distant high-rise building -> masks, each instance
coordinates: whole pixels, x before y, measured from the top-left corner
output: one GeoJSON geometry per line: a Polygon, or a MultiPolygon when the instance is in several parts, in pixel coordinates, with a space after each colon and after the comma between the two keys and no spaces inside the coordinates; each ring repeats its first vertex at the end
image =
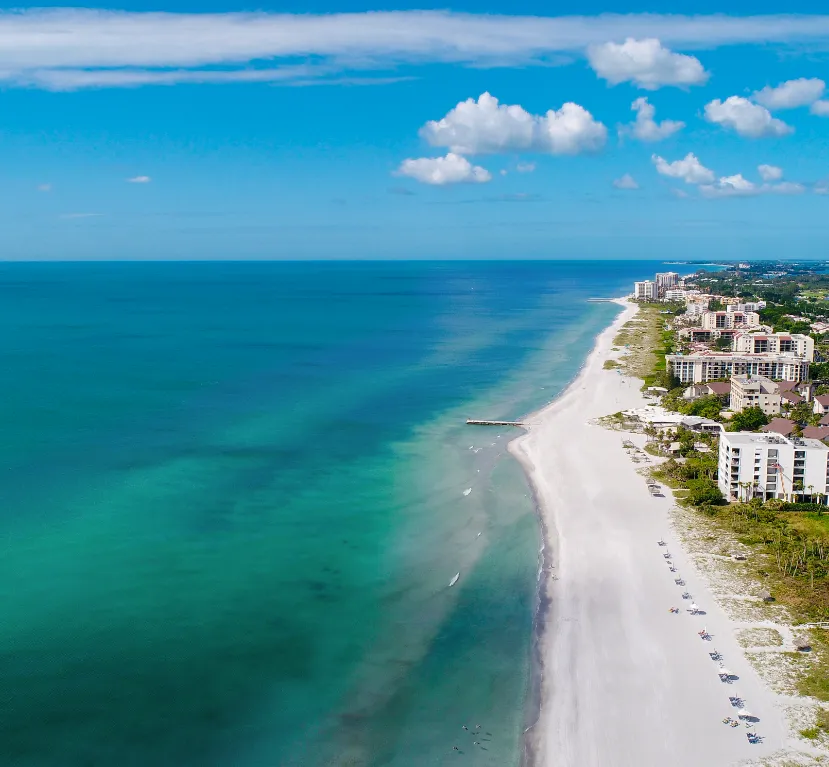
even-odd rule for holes
{"type": "Polygon", "coordinates": [[[664,295],[665,291],[678,285],[679,281],[679,274],[674,272],[668,272],[666,273],[657,273],[655,276],[658,297],[662,297],[664,295]]]}

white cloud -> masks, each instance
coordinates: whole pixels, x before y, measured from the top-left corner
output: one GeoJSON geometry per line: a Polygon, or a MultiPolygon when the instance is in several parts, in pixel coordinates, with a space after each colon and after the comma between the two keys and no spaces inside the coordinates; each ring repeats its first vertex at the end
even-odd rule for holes
{"type": "Polygon", "coordinates": [[[805,189],[802,185],[789,182],[783,182],[775,184],[765,183],[761,185],[757,185],[746,179],[740,173],[732,176],[722,177],[715,184],[700,186],[700,191],[703,196],[710,197],[727,197],[754,196],[764,194],[777,194],[790,195],[803,193],[805,189]]]}
{"type": "Polygon", "coordinates": [[[610,42],[588,47],[588,61],[596,74],[613,85],[623,82],[631,82],[644,89],[653,90],[663,86],[677,86],[681,87],[704,84],[709,76],[698,59],[692,56],[674,53],[662,45],[659,40],[654,38],[641,40],[629,38],[622,44],[610,42]]]}
{"type": "Polygon", "coordinates": [[[758,165],[758,171],[763,181],[769,182],[781,179],[783,175],[783,171],[780,167],[764,164],[758,165]]]}
{"type": "Polygon", "coordinates": [[[639,189],[639,185],[630,174],[626,173],[621,177],[613,181],[613,186],[618,189],[623,190],[634,190],[639,189]]]}
{"type": "Polygon", "coordinates": [[[127,179],[128,183],[133,183],[142,184],[149,183],[152,179],[148,176],[144,175],[140,175],[127,179]]]}
{"type": "Polygon", "coordinates": [[[530,114],[519,105],[499,104],[498,99],[484,92],[476,101],[471,98],[459,103],[441,120],[428,122],[421,128],[420,135],[433,146],[446,147],[457,154],[488,154],[518,151],[533,151],[554,154],[575,154],[600,150],[606,140],[607,128],[582,107],[573,103],[565,103],[558,111],[550,110],[543,116],[530,114]]]}
{"type": "Polygon", "coordinates": [[[809,105],[821,98],[825,90],[825,82],[817,78],[801,78],[787,81],[775,87],[768,86],[753,94],[753,100],[771,110],[777,110],[790,109],[809,105]]]}
{"type": "MultiPolygon", "coordinates": [[[[663,46],[710,49],[728,45],[829,42],[829,15],[778,14],[763,16],[624,14],[548,17],[457,13],[442,11],[401,11],[315,14],[253,13],[192,13],[136,12],[59,8],[0,11],[0,80],[5,84],[64,89],[91,87],[122,87],[164,83],[258,81],[311,84],[297,68],[296,60],[320,62],[312,69],[311,77],[330,77],[332,72],[392,68],[401,63],[451,63],[474,66],[545,64],[558,52],[581,54],[589,45],[601,48],[610,40],[661,40],[663,46]],[[258,62],[273,62],[276,68],[258,69],[258,62]]],[[[663,84],[687,84],[700,74],[691,57],[673,59],[662,54],[651,69],[643,68],[641,48],[637,48],[629,77],[649,88],[663,84]]],[[[609,65],[615,78],[619,68],[609,65]]]]}
{"type": "Polygon", "coordinates": [[[620,127],[620,135],[629,135],[644,142],[656,142],[669,137],[683,128],[686,124],[680,121],[664,120],[658,123],[654,119],[656,110],[654,106],[649,103],[646,97],[637,98],[630,107],[637,113],[634,123],[620,127]]]}
{"type": "Polygon", "coordinates": [[[810,110],[811,113],[818,116],[829,116],[829,100],[819,100],[812,104],[810,110]]]}
{"type": "Polygon", "coordinates": [[[716,99],[705,105],[705,120],[735,131],[742,136],[753,138],[776,136],[782,136],[792,133],[794,129],[777,118],[773,118],[768,110],[764,107],[739,96],[732,96],[723,101],[716,99]]]}
{"type": "Polygon", "coordinates": [[[473,165],[465,158],[450,151],[445,157],[407,159],[402,162],[397,172],[399,175],[408,176],[422,183],[433,185],[445,185],[459,183],[484,183],[491,180],[491,174],[482,167],[473,165]]]}
{"type": "Polygon", "coordinates": [[[826,195],[829,194],[829,181],[824,180],[816,183],[813,189],[814,193],[822,195],[826,195]]]}
{"type": "Polygon", "coordinates": [[[715,180],[715,174],[709,169],[704,167],[693,153],[688,153],[684,159],[669,163],[660,156],[652,155],[652,160],[658,173],[668,177],[682,179],[689,184],[710,184],[715,180]]]}
{"type": "Polygon", "coordinates": [[[536,168],[536,164],[532,162],[525,163],[520,163],[516,165],[516,171],[520,173],[529,173],[534,172],[536,168]]]}
{"type": "Polygon", "coordinates": [[[52,187],[51,183],[44,183],[37,186],[37,190],[41,192],[47,192],[51,191],[52,187]]]}
{"type": "Polygon", "coordinates": [[[87,212],[85,213],[69,213],[60,215],[59,218],[64,219],[79,219],[92,218],[99,217],[103,215],[102,213],[87,212]]]}

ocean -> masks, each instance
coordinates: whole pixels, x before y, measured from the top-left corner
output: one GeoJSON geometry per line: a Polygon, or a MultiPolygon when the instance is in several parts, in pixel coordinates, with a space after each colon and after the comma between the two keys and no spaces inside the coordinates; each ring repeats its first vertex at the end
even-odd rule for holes
{"type": "Polygon", "coordinates": [[[521,763],[522,731],[533,718],[531,662],[540,537],[532,496],[519,466],[505,451],[514,429],[466,426],[465,418],[517,418],[547,403],[574,377],[598,334],[620,307],[585,299],[619,295],[663,266],[657,262],[518,262],[385,263],[0,263],[0,354],[0,500],[0,679],[0,764],[18,767],[220,767],[415,766],[455,764],[461,750],[467,764],[509,767],[521,763]]]}

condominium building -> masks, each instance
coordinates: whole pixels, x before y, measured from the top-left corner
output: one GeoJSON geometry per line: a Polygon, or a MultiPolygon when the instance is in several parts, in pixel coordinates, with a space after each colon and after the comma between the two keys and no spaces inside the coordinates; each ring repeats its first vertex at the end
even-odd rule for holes
{"type": "Polygon", "coordinates": [[[750,302],[729,304],[725,307],[727,312],[758,312],[766,307],[766,301],[759,301],[757,302],[750,302]]]}
{"type": "Polygon", "coordinates": [[[666,355],[666,363],[668,370],[684,384],[699,383],[728,378],[734,375],[750,374],[754,376],[764,376],[775,380],[796,381],[808,381],[810,364],[808,360],[793,355],[722,353],[704,351],[688,355],[676,354],[666,355]]]}
{"type": "Polygon", "coordinates": [[[735,336],[732,348],[734,352],[759,354],[763,353],[782,354],[789,354],[806,359],[810,362],[814,361],[814,340],[809,336],[802,334],[774,333],[756,333],[742,332],[735,336]]]}
{"type": "Polygon", "coordinates": [[[663,296],[668,301],[682,301],[686,299],[688,295],[688,291],[683,288],[671,288],[665,290],[663,296]]]}
{"type": "Polygon", "coordinates": [[[637,300],[641,300],[648,301],[655,300],[658,296],[657,286],[655,282],[646,279],[645,281],[635,282],[634,293],[634,298],[637,300]]]}
{"type": "Polygon", "coordinates": [[[661,296],[668,289],[676,287],[679,282],[679,274],[674,272],[667,272],[665,273],[657,273],[655,276],[655,280],[658,292],[661,296]]]}
{"type": "Polygon", "coordinates": [[[829,479],[829,448],[818,439],[790,438],[770,433],[721,432],[719,447],[718,486],[727,499],[733,500],[757,497],[767,500],[771,498],[790,498],[794,496],[809,496],[813,501],[817,498],[826,504],[829,479]]]}
{"type": "Polygon", "coordinates": [[[702,314],[701,319],[701,325],[703,329],[711,330],[718,329],[728,329],[738,327],[750,328],[759,326],[760,322],[759,314],[752,312],[707,311],[702,314]]]}
{"type": "Polygon", "coordinates": [[[758,407],[767,415],[775,415],[781,413],[781,395],[779,387],[774,381],[763,376],[752,376],[746,374],[731,376],[730,403],[730,409],[738,413],[748,407],[758,407]]]}

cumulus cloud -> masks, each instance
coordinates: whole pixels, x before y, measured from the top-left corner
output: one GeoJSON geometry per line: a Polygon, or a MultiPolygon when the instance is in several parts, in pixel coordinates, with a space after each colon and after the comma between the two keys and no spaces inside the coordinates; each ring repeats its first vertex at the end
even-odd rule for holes
{"type": "Polygon", "coordinates": [[[613,181],[613,186],[618,189],[623,190],[634,190],[639,189],[639,185],[630,174],[626,173],[621,177],[613,181]]]}
{"type": "Polygon", "coordinates": [[[459,183],[485,183],[491,181],[491,174],[483,167],[472,165],[466,158],[450,151],[445,157],[407,159],[403,161],[397,171],[399,175],[410,177],[422,183],[440,186],[459,183]]]}
{"type": "Polygon", "coordinates": [[[764,164],[758,165],[758,171],[763,181],[769,182],[781,179],[783,175],[783,171],[780,167],[764,164]]]}
{"type": "Polygon", "coordinates": [[[714,184],[700,186],[700,191],[703,196],[710,197],[725,197],[754,196],[764,194],[781,194],[785,195],[800,194],[806,190],[801,184],[786,182],[773,184],[767,183],[757,185],[746,179],[740,173],[732,176],[722,177],[714,184]]]}
{"type": "Polygon", "coordinates": [[[636,112],[635,121],[620,128],[620,135],[624,136],[628,135],[645,142],[656,142],[669,137],[683,128],[686,124],[680,121],[664,120],[658,123],[654,119],[656,110],[654,106],[649,103],[646,97],[637,98],[632,104],[630,108],[636,112]]]}
{"type": "Polygon", "coordinates": [[[725,128],[733,130],[742,136],[753,138],[768,137],[778,137],[790,134],[795,129],[778,119],[772,117],[768,109],[745,98],[737,96],[732,96],[723,101],[716,99],[705,105],[705,119],[712,123],[718,124],[725,128]]]}
{"type": "Polygon", "coordinates": [[[518,105],[499,104],[498,99],[485,92],[476,100],[471,98],[459,103],[441,120],[428,122],[421,128],[420,135],[433,146],[446,147],[456,154],[489,154],[519,151],[532,151],[562,155],[570,155],[599,150],[606,142],[607,128],[582,107],[573,103],[566,103],[558,110],[549,110],[544,116],[531,114],[518,105]]]}
{"type": "Polygon", "coordinates": [[[768,86],[753,94],[753,100],[771,110],[780,110],[796,108],[812,104],[823,96],[826,86],[823,80],[816,78],[800,78],[784,82],[774,88],[768,86]]]}
{"type": "Polygon", "coordinates": [[[127,183],[134,183],[141,184],[150,183],[151,179],[149,176],[143,175],[132,177],[127,179],[127,183]]]}
{"type": "Polygon", "coordinates": [[[820,100],[815,102],[811,105],[810,112],[815,115],[820,116],[829,116],[829,100],[820,100]]]}
{"type": "Polygon", "coordinates": [[[715,178],[714,172],[703,166],[693,153],[688,153],[684,159],[669,163],[661,157],[654,154],[652,160],[658,173],[668,177],[681,179],[690,184],[711,184],[715,178]]]}
{"type": "Polygon", "coordinates": [[[534,172],[536,168],[536,164],[531,162],[525,163],[520,163],[516,165],[516,171],[520,173],[529,173],[534,172]]]}
{"type": "Polygon", "coordinates": [[[664,86],[673,86],[684,87],[704,84],[709,76],[698,59],[692,56],[675,53],[662,45],[658,39],[653,38],[638,40],[629,37],[621,44],[610,42],[599,45],[593,45],[588,48],[588,62],[597,75],[614,85],[624,82],[631,82],[643,89],[654,90],[664,86]]]}

